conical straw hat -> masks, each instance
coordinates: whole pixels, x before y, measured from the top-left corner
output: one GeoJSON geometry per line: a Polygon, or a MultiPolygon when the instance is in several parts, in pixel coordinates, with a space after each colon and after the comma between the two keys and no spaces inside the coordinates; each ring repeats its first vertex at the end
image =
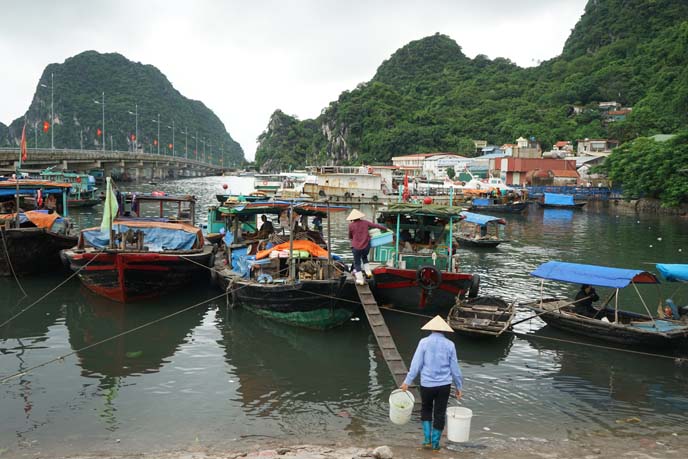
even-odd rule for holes
{"type": "Polygon", "coordinates": [[[351,221],[363,218],[365,217],[365,214],[360,211],[357,209],[353,209],[347,218],[347,220],[351,221]]]}
{"type": "Polygon", "coordinates": [[[453,332],[453,330],[441,316],[438,315],[424,325],[421,329],[423,330],[445,332],[453,332]]]}

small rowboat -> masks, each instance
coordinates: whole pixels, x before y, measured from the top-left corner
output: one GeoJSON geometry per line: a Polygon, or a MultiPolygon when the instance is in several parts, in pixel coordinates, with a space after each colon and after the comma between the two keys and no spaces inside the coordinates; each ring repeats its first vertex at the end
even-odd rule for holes
{"type": "Polygon", "coordinates": [[[509,303],[497,297],[487,296],[471,298],[465,300],[457,299],[456,305],[450,310],[448,317],[448,323],[456,332],[473,336],[492,336],[497,337],[509,329],[514,316],[514,310],[513,303],[509,303]]]}

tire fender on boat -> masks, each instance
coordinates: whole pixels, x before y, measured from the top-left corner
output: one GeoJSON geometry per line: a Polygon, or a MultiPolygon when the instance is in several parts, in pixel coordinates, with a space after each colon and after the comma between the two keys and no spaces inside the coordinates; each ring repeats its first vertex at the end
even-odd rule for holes
{"type": "Polygon", "coordinates": [[[433,290],[437,288],[441,285],[442,281],[442,276],[440,271],[434,266],[430,265],[426,265],[418,268],[416,272],[416,280],[419,286],[425,290],[433,290]]]}

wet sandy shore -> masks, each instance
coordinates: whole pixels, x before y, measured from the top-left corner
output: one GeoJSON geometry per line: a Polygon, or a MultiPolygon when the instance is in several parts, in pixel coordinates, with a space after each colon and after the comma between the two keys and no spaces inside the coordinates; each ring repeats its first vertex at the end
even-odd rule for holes
{"type": "MultiPolygon", "coordinates": [[[[649,459],[669,459],[685,457],[688,450],[688,439],[675,434],[651,437],[632,437],[628,438],[593,436],[575,440],[552,441],[534,438],[525,439],[521,438],[487,439],[478,438],[468,443],[454,444],[443,441],[442,451],[434,452],[411,446],[388,444],[393,458],[404,459],[426,459],[436,458],[459,459],[524,459],[528,458],[561,459],[577,458],[590,459],[600,458],[649,459]]],[[[262,443],[236,451],[221,451],[196,446],[187,450],[163,451],[128,453],[105,451],[79,455],[62,456],[62,459],[150,459],[154,458],[167,459],[360,459],[365,458],[392,459],[385,455],[380,456],[378,446],[365,447],[337,444],[324,444],[278,445],[262,443]]],[[[50,454],[35,450],[31,452],[27,450],[18,456],[0,455],[2,459],[9,457],[56,458],[50,454]]]]}

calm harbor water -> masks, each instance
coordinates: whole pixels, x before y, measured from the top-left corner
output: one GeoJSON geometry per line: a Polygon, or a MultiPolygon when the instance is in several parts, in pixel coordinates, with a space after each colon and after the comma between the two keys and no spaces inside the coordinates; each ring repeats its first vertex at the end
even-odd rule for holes
{"type": "MultiPolygon", "coordinates": [[[[73,279],[0,330],[0,378],[69,355],[0,385],[0,457],[44,453],[53,455],[103,451],[114,452],[156,451],[201,446],[213,449],[231,449],[263,443],[319,442],[416,444],[418,437],[418,422],[396,427],[389,422],[386,401],[394,384],[364,318],[328,332],[304,330],[266,321],[240,309],[227,309],[224,297],[190,307],[221,294],[210,286],[195,286],[151,303],[120,305],[93,295],[73,279]],[[90,345],[173,313],[179,313],[140,330],[86,349],[90,345]]],[[[688,368],[669,358],[640,355],[576,344],[577,337],[550,330],[535,319],[517,326],[520,335],[487,342],[454,337],[466,383],[463,405],[473,409],[472,440],[495,446],[511,438],[578,439],[592,434],[619,437],[667,432],[688,433],[688,368]]],[[[489,251],[460,250],[462,270],[481,274],[481,294],[494,294],[514,302],[538,298],[541,284],[527,273],[549,259],[653,270],[653,262],[688,262],[688,221],[684,219],[619,213],[615,208],[591,208],[580,212],[532,209],[525,216],[506,216],[511,243],[489,251]]],[[[195,194],[201,200],[199,219],[227,182],[232,192],[249,192],[252,179],[215,177],[136,186],[122,185],[123,189],[150,191],[154,189],[195,194]]],[[[13,279],[0,279],[0,324],[67,278],[65,272],[20,280],[29,297],[24,299],[13,279]]],[[[385,316],[402,355],[410,361],[425,319],[386,311],[385,316]]],[[[344,213],[332,218],[335,251],[349,257],[344,213]]],[[[99,223],[100,206],[71,216],[80,228],[99,223]]],[[[545,282],[543,290],[546,295],[574,295],[577,287],[545,282]]],[[[659,296],[654,287],[646,290],[649,306],[655,310],[659,296]]],[[[674,294],[678,304],[688,304],[688,287],[674,294]]],[[[663,295],[674,293],[676,285],[662,284],[663,295]]],[[[623,292],[622,302],[633,301],[635,292],[623,292]]]]}

